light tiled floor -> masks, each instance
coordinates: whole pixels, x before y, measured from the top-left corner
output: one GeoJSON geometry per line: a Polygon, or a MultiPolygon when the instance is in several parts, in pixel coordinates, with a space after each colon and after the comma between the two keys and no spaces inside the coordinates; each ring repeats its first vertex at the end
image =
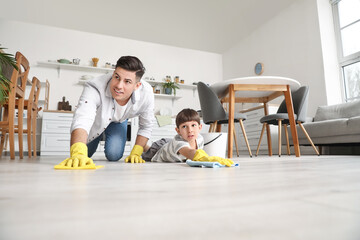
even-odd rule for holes
{"type": "Polygon", "coordinates": [[[119,162],[95,161],[99,165],[105,165],[104,169],[75,171],[53,170],[53,166],[64,159],[60,157],[41,157],[36,160],[12,160],[3,157],[0,161],[0,239],[8,240],[75,239],[194,239],[298,240],[360,240],[360,156],[306,156],[299,158],[283,156],[249,158],[244,156],[234,160],[239,163],[241,167],[214,169],[189,167],[185,164],[172,164],[150,163],[138,165],[119,162]]]}

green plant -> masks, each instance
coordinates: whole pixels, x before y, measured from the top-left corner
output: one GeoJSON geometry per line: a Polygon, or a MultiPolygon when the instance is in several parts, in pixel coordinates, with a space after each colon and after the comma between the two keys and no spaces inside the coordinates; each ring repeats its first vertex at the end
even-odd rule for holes
{"type": "Polygon", "coordinates": [[[7,100],[8,96],[8,92],[10,91],[10,79],[9,79],[5,76],[3,72],[6,67],[11,66],[17,70],[18,70],[17,66],[16,65],[16,61],[13,55],[3,52],[3,50],[7,48],[4,48],[0,47],[0,104],[4,104],[7,100]]]}
{"type": "Polygon", "coordinates": [[[166,82],[162,83],[162,86],[165,91],[166,88],[173,89],[174,91],[174,95],[176,95],[176,89],[179,89],[179,87],[177,83],[175,82],[166,82]]]}

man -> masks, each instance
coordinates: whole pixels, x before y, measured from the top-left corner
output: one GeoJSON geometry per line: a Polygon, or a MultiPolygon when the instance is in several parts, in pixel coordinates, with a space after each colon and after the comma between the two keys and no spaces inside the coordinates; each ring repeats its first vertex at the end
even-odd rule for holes
{"type": "Polygon", "coordinates": [[[105,133],[105,156],[110,161],[117,161],[123,156],[127,135],[127,119],[139,116],[139,128],[134,146],[130,154],[124,162],[141,163],[145,162],[141,157],[143,149],[151,135],[152,123],[154,116],[154,97],[152,87],[147,83],[140,80],[145,71],[142,63],[138,58],[131,56],[123,56],[117,62],[115,70],[112,74],[108,74],[98,77],[87,83],[79,100],[77,108],[75,112],[71,128],[71,142],[70,157],[63,161],[60,165],[70,167],[81,167],[89,164],[93,164],[91,157],[95,152],[100,141],[105,133]]]}

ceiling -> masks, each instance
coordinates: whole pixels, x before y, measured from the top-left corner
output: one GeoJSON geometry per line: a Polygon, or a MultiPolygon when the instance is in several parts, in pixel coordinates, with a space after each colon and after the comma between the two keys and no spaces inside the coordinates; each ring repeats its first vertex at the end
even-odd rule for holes
{"type": "Polygon", "coordinates": [[[37,0],[19,0],[15,1],[3,1],[2,8],[8,11],[2,11],[2,18],[59,27],[131,39],[217,53],[222,53],[233,46],[257,28],[275,16],[294,2],[299,0],[177,0],[126,0],[63,0],[59,1],[37,0]]]}

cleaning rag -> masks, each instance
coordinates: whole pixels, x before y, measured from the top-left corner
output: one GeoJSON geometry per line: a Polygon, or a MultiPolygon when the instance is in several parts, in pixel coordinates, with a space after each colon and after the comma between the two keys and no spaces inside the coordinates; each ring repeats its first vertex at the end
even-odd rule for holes
{"type": "Polygon", "coordinates": [[[90,164],[80,167],[70,167],[62,165],[59,164],[59,165],[54,166],[54,169],[61,170],[89,170],[102,168],[105,167],[101,165],[97,166],[94,164],[90,164]]]}
{"type": "MultiPolygon", "coordinates": [[[[201,167],[214,168],[225,167],[225,165],[223,165],[217,162],[204,162],[188,160],[187,159],[186,164],[187,164],[192,167],[201,167]]],[[[236,163],[237,164],[233,164],[232,167],[236,167],[240,165],[236,163]]]]}

